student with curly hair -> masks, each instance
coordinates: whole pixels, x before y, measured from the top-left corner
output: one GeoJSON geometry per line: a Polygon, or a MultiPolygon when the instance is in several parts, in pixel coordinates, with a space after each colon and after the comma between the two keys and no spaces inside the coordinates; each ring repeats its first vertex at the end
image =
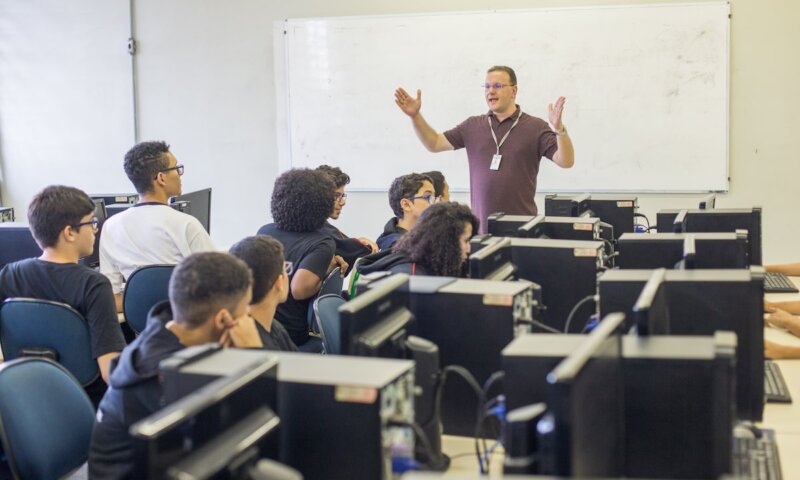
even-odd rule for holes
{"type": "Polygon", "coordinates": [[[396,178],[392,183],[389,192],[389,203],[395,215],[386,224],[383,232],[375,242],[381,250],[389,250],[398,239],[412,228],[423,211],[437,201],[433,182],[430,178],[422,174],[413,173],[396,178]]]}
{"type": "Polygon", "coordinates": [[[413,275],[452,276],[462,276],[463,267],[469,255],[470,249],[469,239],[478,231],[479,221],[467,206],[453,202],[442,202],[431,206],[423,212],[413,229],[398,240],[391,253],[361,270],[364,274],[379,271],[390,271],[394,273],[407,273],[413,275]]]}
{"type": "MultiPolygon", "coordinates": [[[[334,199],[335,185],[326,173],[308,169],[292,169],[279,176],[275,182],[271,199],[271,211],[274,222],[261,227],[256,234],[272,236],[283,245],[286,260],[292,263],[293,273],[290,277],[289,295],[286,302],[278,305],[275,316],[286,329],[295,345],[301,347],[309,341],[309,332],[307,314],[310,301],[319,291],[326,276],[339,265],[343,277],[349,265],[339,256],[335,255],[335,243],[330,236],[320,231],[330,214],[334,199]]],[[[307,351],[321,350],[321,342],[316,341],[302,350],[307,351]]]]}
{"type": "MultiPolygon", "coordinates": [[[[321,230],[328,234],[333,238],[336,245],[336,254],[340,256],[351,266],[359,258],[374,253],[378,251],[378,246],[372,240],[365,238],[351,238],[346,235],[328,221],[326,221],[321,230]]],[[[340,217],[342,209],[346,204],[347,195],[344,190],[345,186],[350,182],[350,177],[339,168],[326,165],[321,165],[315,169],[328,175],[334,183],[335,187],[335,198],[333,208],[329,218],[336,220],[340,217]]]]}

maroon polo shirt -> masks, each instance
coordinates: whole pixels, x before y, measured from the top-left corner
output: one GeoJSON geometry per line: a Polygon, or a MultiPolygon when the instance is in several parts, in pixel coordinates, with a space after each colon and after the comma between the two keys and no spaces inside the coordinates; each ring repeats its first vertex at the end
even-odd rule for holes
{"type": "Polygon", "coordinates": [[[469,163],[471,204],[473,212],[480,220],[480,233],[486,233],[488,215],[498,212],[520,215],[537,215],[537,207],[534,200],[540,161],[543,156],[551,159],[557,150],[556,135],[545,121],[522,112],[520,120],[500,148],[502,158],[499,170],[494,171],[489,168],[496,149],[487,118],[491,120],[498,144],[520,114],[520,109],[518,105],[516,112],[500,123],[491,111],[486,114],[470,117],[456,127],[443,134],[455,149],[466,148],[469,163]]]}

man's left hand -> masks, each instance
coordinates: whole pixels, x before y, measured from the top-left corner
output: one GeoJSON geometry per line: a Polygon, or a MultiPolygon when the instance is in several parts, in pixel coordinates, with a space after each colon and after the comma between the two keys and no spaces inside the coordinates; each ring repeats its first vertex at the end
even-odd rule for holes
{"type": "Polygon", "coordinates": [[[558,98],[554,104],[552,103],[548,105],[548,119],[552,127],[558,132],[564,131],[564,127],[562,121],[562,114],[564,106],[565,100],[564,96],[558,98]]]}

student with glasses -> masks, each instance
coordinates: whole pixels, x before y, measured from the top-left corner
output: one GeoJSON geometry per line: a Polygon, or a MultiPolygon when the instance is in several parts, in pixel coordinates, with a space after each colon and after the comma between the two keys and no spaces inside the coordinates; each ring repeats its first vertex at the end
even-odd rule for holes
{"type": "Polygon", "coordinates": [[[404,234],[412,229],[423,211],[437,201],[432,179],[422,174],[413,173],[396,178],[392,183],[389,190],[389,203],[395,215],[385,224],[383,233],[378,237],[376,242],[381,251],[391,249],[394,243],[404,234]]]}
{"type": "Polygon", "coordinates": [[[418,89],[414,98],[401,88],[395,91],[395,102],[402,111],[411,118],[416,135],[429,151],[438,152],[466,148],[469,167],[471,206],[481,222],[484,234],[487,216],[497,212],[526,215],[537,215],[537,208],[534,199],[540,162],[543,155],[562,168],[571,168],[574,163],[574,152],[572,143],[562,121],[565,98],[560,96],[554,104],[548,105],[548,119],[553,130],[546,121],[523,112],[515,102],[518,89],[516,75],[511,67],[495,66],[488,70],[482,89],[489,110],[486,114],[470,117],[453,129],[440,133],[430,126],[421,114],[421,93],[418,89]]]}
{"type": "MultiPolygon", "coordinates": [[[[332,237],[336,245],[336,254],[342,257],[349,265],[353,265],[358,258],[374,253],[378,251],[378,246],[371,240],[363,237],[357,238],[351,238],[346,235],[328,221],[326,221],[321,230],[332,237]]],[[[330,219],[335,220],[339,218],[347,200],[347,195],[343,188],[350,182],[350,177],[339,168],[326,165],[322,165],[316,168],[330,177],[336,187],[333,207],[330,215],[330,219]]]]}
{"type": "Polygon", "coordinates": [[[139,195],[139,203],[105,221],[100,242],[100,271],[109,278],[116,298],[118,311],[122,310],[121,306],[124,283],[134,270],[144,266],[159,264],[176,264],[192,253],[216,250],[207,232],[196,218],[176,210],[168,205],[169,198],[182,194],[181,178],[184,173],[184,166],[178,162],[166,143],[161,141],[149,141],[137,144],[126,153],[124,160],[124,170],[139,195]]]}
{"type": "Polygon", "coordinates": [[[442,172],[438,171],[431,171],[427,172],[424,172],[423,175],[428,176],[433,182],[434,187],[435,191],[435,196],[437,197],[437,201],[450,201],[450,196],[449,185],[444,176],[442,172]]]}
{"type": "Polygon", "coordinates": [[[8,298],[26,297],[60,302],[70,305],[82,315],[88,323],[92,356],[97,362],[102,377],[87,387],[87,392],[96,406],[105,391],[109,375],[109,364],[125,346],[125,341],[118,322],[111,285],[105,276],[85,266],[78,264],[79,258],[92,254],[97,227],[97,219],[93,217],[96,205],[87,194],[76,188],[64,186],[49,186],[35,196],[28,209],[28,220],[33,236],[43,252],[39,258],[30,258],[6,265],[0,272],[0,304],[8,298]]]}

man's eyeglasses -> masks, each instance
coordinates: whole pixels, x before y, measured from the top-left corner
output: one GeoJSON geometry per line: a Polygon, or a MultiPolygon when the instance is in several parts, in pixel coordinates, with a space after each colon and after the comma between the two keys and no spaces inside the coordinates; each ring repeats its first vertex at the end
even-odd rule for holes
{"type": "Polygon", "coordinates": [[[284,266],[287,276],[291,276],[293,273],[294,269],[293,262],[289,261],[284,261],[284,266]]]}
{"type": "Polygon", "coordinates": [[[168,168],[158,171],[161,173],[165,173],[174,170],[176,170],[179,176],[183,176],[185,169],[184,165],[180,164],[173,167],[168,168]]]}
{"type": "Polygon", "coordinates": [[[341,192],[343,193],[336,192],[335,197],[335,201],[346,201],[347,195],[347,193],[341,192]]]}
{"type": "Polygon", "coordinates": [[[425,195],[409,197],[408,200],[412,201],[412,202],[417,199],[423,199],[427,201],[430,205],[437,203],[437,202],[439,198],[432,194],[427,194],[429,195],[425,195]]]}
{"type": "Polygon", "coordinates": [[[509,84],[495,83],[489,84],[491,83],[484,83],[483,86],[484,90],[489,90],[493,88],[493,89],[498,90],[504,88],[502,87],[507,87],[516,86],[513,84],[509,84]]]}
{"type": "Polygon", "coordinates": [[[92,225],[93,231],[97,231],[99,223],[99,221],[97,217],[93,217],[90,221],[84,222],[79,223],[72,226],[73,228],[77,230],[86,225],[92,225]]]}

